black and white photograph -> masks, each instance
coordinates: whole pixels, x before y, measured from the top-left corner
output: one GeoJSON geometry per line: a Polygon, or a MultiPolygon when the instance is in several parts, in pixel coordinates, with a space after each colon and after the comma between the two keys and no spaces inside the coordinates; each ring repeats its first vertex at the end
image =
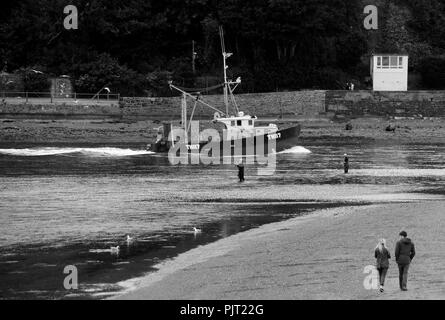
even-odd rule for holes
{"type": "Polygon", "coordinates": [[[176,302],[162,306],[177,318],[255,318],[274,314],[267,301],[390,300],[445,300],[445,0],[3,0],[0,6],[0,300],[132,300],[176,302]]]}

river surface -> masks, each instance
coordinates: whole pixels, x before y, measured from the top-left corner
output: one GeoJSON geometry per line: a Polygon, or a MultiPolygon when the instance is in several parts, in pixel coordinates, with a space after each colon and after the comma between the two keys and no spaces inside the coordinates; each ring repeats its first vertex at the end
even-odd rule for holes
{"type": "Polygon", "coordinates": [[[153,154],[131,145],[109,146],[87,145],[76,146],[8,145],[0,146],[0,299],[97,299],[112,296],[120,291],[119,282],[156,271],[156,264],[196,247],[266,224],[308,214],[320,208],[365,204],[378,201],[390,201],[403,194],[402,200],[410,199],[411,195],[443,194],[445,182],[445,145],[380,145],[367,141],[344,142],[339,141],[315,141],[276,155],[276,172],[272,175],[258,176],[258,165],[246,165],[246,183],[238,183],[236,165],[170,165],[166,156],[153,154]],[[70,265],[77,267],[79,286],[77,290],[65,290],[64,285],[64,268],[70,265]],[[348,153],[351,168],[348,175],[343,174],[343,153],[348,153]],[[200,233],[193,232],[194,227],[201,229],[200,233]],[[119,251],[111,250],[118,245],[119,251]]]}

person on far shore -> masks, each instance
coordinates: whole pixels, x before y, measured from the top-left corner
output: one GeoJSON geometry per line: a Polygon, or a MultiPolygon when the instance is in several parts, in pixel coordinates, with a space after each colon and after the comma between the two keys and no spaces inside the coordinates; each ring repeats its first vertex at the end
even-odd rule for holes
{"type": "Polygon", "coordinates": [[[240,182],[244,182],[245,181],[244,174],[244,165],[242,159],[237,166],[238,168],[238,177],[240,181],[240,182]]]}
{"type": "Polygon", "coordinates": [[[389,252],[386,246],[386,241],[385,239],[381,239],[375,249],[376,267],[379,273],[380,292],[384,292],[384,286],[385,280],[389,266],[389,260],[391,257],[389,252]]]}
{"type": "Polygon", "coordinates": [[[401,239],[397,242],[395,250],[395,258],[398,265],[399,271],[399,286],[402,291],[407,291],[407,286],[408,272],[410,264],[416,253],[414,244],[411,239],[407,238],[407,232],[403,231],[399,234],[401,239]]]}
{"type": "Polygon", "coordinates": [[[345,156],[344,161],[344,173],[347,174],[348,174],[349,170],[349,158],[347,154],[343,155],[345,156]]]}

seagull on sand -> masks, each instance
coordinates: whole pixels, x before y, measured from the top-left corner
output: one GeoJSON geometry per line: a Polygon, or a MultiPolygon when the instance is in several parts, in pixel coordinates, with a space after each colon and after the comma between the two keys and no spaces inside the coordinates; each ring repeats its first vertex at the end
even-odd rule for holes
{"type": "Polygon", "coordinates": [[[120,248],[119,246],[114,247],[112,246],[111,245],[110,250],[111,254],[119,254],[120,248]]]}
{"type": "Polygon", "coordinates": [[[127,236],[126,240],[127,244],[128,245],[129,245],[134,241],[133,238],[128,235],[127,236]]]}

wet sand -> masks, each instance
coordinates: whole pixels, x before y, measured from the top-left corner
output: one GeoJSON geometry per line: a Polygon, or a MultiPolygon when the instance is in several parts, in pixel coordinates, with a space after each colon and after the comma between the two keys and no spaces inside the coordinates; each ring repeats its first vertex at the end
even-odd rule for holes
{"type": "MultiPolygon", "coordinates": [[[[157,129],[162,126],[161,122],[141,119],[125,120],[108,118],[94,119],[10,119],[2,117],[0,121],[0,141],[1,145],[30,144],[77,144],[81,143],[88,144],[94,143],[103,145],[131,143],[142,147],[156,139],[157,129]]],[[[298,122],[302,125],[301,140],[303,145],[306,141],[312,142],[321,139],[325,142],[332,138],[340,138],[346,141],[353,141],[357,139],[365,139],[389,142],[414,143],[445,143],[445,119],[438,118],[432,119],[406,119],[392,120],[384,118],[365,118],[350,120],[354,130],[349,131],[345,130],[346,121],[333,121],[327,118],[319,118],[317,119],[298,119],[298,122]],[[396,127],[396,132],[386,132],[385,129],[391,121],[396,127]]],[[[272,122],[277,123],[280,128],[291,126],[297,119],[267,119],[266,123],[272,122]]],[[[202,128],[211,126],[211,121],[201,120],[202,128]]]]}
{"type": "Polygon", "coordinates": [[[286,221],[267,225],[194,249],[160,265],[160,270],[145,277],[121,283],[129,288],[138,288],[116,298],[119,299],[248,299],[445,299],[445,221],[443,215],[445,200],[426,196],[424,201],[376,204],[362,207],[347,207],[322,210],[316,213],[286,221]],[[363,283],[365,279],[364,268],[375,263],[373,252],[379,238],[385,237],[392,255],[401,229],[406,230],[415,243],[417,254],[410,269],[407,293],[398,289],[398,269],[393,257],[388,274],[385,293],[365,289],[363,283]]]}

